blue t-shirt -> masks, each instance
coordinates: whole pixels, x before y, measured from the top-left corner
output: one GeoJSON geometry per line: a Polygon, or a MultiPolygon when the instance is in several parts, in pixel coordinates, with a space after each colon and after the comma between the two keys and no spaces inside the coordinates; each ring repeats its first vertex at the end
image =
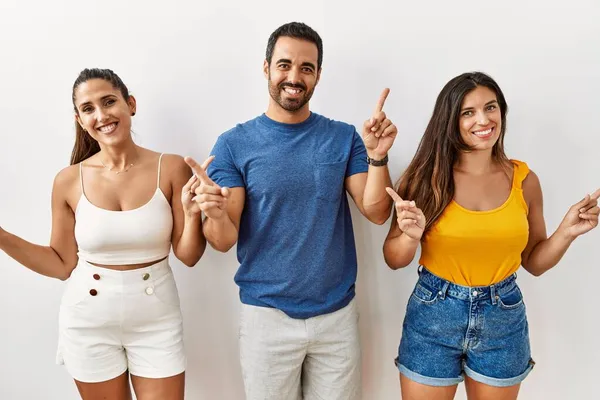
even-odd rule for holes
{"type": "Polygon", "coordinates": [[[285,124],[274,121],[263,114],[220,135],[211,153],[215,158],[208,170],[209,176],[221,187],[244,187],[246,192],[244,208],[241,217],[237,249],[240,266],[234,280],[240,286],[240,299],[244,304],[277,308],[293,318],[304,319],[336,311],[346,306],[354,298],[357,267],[355,243],[349,206],[344,186],[345,178],[354,174],[367,172],[366,151],[362,140],[353,126],[312,113],[308,119],[299,124],[285,124]]]}

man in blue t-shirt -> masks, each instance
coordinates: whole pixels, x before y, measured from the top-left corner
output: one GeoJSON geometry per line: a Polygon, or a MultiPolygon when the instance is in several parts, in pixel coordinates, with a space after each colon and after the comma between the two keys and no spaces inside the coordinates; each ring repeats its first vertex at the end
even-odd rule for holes
{"type": "Polygon", "coordinates": [[[381,110],[390,90],[384,90],[373,115],[364,125],[362,138],[351,125],[326,118],[309,110],[309,101],[320,78],[323,51],[321,37],[312,29],[303,23],[289,23],[278,28],[269,38],[264,65],[271,100],[265,114],[237,126],[221,135],[214,146],[212,157],[201,166],[186,157],[199,179],[194,185],[195,199],[206,216],[203,228],[207,241],[217,250],[227,252],[236,242],[240,266],[234,280],[239,286],[242,305],[240,327],[240,357],[247,399],[311,399],[346,400],[360,398],[360,352],[356,305],[354,301],[357,260],[347,191],[362,214],[374,223],[383,224],[390,215],[392,202],[385,189],[391,182],[387,165],[387,154],[397,134],[397,129],[381,110]]]}

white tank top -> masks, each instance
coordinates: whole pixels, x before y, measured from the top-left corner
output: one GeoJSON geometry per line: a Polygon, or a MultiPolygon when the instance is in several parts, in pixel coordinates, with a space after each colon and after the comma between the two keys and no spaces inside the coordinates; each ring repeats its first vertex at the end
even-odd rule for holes
{"type": "Polygon", "coordinates": [[[80,174],[81,196],[75,211],[75,236],[78,246],[78,258],[92,263],[110,265],[123,265],[145,263],[159,260],[168,256],[171,248],[171,238],[173,223],[171,206],[159,187],[162,153],[159,158],[158,169],[157,188],[152,198],[145,204],[133,210],[116,211],[100,208],[92,204],[85,196],[82,171],[82,163],[80,163],[80,174]]]}

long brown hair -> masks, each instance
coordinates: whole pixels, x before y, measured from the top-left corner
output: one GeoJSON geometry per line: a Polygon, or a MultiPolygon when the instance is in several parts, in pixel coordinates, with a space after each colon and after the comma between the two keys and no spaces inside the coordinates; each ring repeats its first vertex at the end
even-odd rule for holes
{"type": "Polygon", "coordinates": [[[481,72],[470,72],[455,77],[446,84],[438,96],[433,113],[413,159],[397,183],[397,192],[403,199],[415,201],[416,205],[422,210],[427,220],[425,232],[434,224],[454,197],[455,189],[453,175],[453,168],[458,159],[461,152],[472,150],[461,138],[459,127],[460,111],[464,97],[478,86],[484,86],[495,92],[501,113],[501,129],[499,137],[492,150],[493,159],[504,164],[508,159],[504,151],[504,140],[506,125],[507,104],[501,89],[491,77],[481,72]]]}
{"type": "MultiPolygon", "coordinates": [[[[73,86],[72,95],[74,110],[78,115],[79,113],[75,104],[75,94],[76,90],[81,84],[93,79],[102,79],[112,84],[114,88],[119,90],[126,101],[130,96],[128,89],[119,76],[109,69],[103,69],[93,68],[83,70],[75,81],[73,86]]],[[[75,127],[76,135],[74,147],[72,151],[70,163],[72,165],[76,164],[86,159],[99,152],[100,148],[98,142],[89,135],[76,120],[75,127]]]]}

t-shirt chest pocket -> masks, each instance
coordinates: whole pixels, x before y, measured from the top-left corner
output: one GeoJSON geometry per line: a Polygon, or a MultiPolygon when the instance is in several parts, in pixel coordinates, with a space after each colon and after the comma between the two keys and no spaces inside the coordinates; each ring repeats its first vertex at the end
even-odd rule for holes
{"type": "Polygon", "coordinates": [[[341,162],[326,163],[318,162],[314,164],[314,176],[316,192],[316,197],[319,199],[331,202],[338,202],[344,188],[345,174],[347,163],[346,161],[339,161],[341,162]]]}

